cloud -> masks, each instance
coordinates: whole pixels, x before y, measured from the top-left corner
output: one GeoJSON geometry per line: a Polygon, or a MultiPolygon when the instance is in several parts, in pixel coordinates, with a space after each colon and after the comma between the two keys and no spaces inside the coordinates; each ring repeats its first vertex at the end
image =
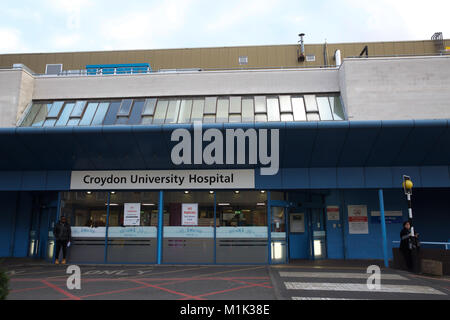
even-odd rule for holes
{"type": "Polygon", "coordinates": [[[400,0],[392,1],[384,0],[372,1],[344,0],[343,4],[349,8],[355,8],[361,12],[361,15],[365,16],[367,24],[362,26],[362,28],[370,39],[367,40],[399,40],[430,39],[433,33],[439,31],[444,32],[444,36],[450,34],[450,21],[448,18],[448,12],[450,8],[450,3],[446,1],[434,0],[427,0],[426,2],[415,0],[400,0]]]}
{"type": "Polygon", "coordinates": [[[11,28],[0,28],[0,53],[12,53],[19,52],[23,51],[27,49],[23,42],[22,41],[21,37],[21,33],[19,30],[11,28]]]}
{"type": "Polygon", "coordinates": [[[127,49],[146,48],[161,45],[167,39],[174,39],[186,24],[186,18],[189,13],[189,9],[193,2],[192,0],[185,0],[183,1],[165,1],[155,6],[151,6],[141,7],[140,10],[136,10],[131,7],[128,11],[120,11],[114,14],[111,14],[106,17],[101,17],[99,21],[99,35],[103,42],[104,47],[113,47],[116,49],[127,49]]]}

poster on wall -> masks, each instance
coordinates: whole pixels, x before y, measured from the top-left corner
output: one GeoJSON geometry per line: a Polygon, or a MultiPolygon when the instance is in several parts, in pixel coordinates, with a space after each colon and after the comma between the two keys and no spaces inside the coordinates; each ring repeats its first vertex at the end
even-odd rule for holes
{"type": "Polygon", "coordinates": [[[327,219],[329,220],[338,221],[340,220],[339,215],[339,206],[327,206],[326,210],[327,212],[327,219]]]}
{"type": "Polygon", "coordinates": [[[348,205],[348,216],[349,230],[349,234],[367,234],[369,233],[368,229],[368,225],[367,206],[365,205],[348,205]]]}
{"type": "Polygon", "coordinates": [[[182,206],[182,226],[197,226],[198,224],[198,203],[183,203],[182,206]]]}
{"type": "Polygon", "coordinates": [[[139,203],[124,203],[124,223],[123,221],[124,226],[139,226],[140,224],[140,220],[141,204],[139,203]]]}

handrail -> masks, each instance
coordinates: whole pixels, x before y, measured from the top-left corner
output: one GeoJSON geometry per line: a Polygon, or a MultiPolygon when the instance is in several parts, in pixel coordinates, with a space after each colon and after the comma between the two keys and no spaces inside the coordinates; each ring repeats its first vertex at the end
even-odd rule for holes
{"type": "MultiPolygon", "coordinates": [[[[450,242],[428,242],[420,241],[421,244],[432,245],[444,245],[446,250],[448,250],[450,246],[450,242]]],[[[396,240],[397,241],[392,241],[392,243],[400,243],[400,241],[396,240]]]]}
{"type": "Polygon", "coordinates": [[[57,74],[33,74],[36,76],[49,76],[53,77],[58,76],[81,76],[124,75],[149,74],[179,73],[194,72],[206,72],[229,71],[267,71],[290,70],[320,69],[325,70],[335,70],[339,67],[332,65],[327,66],[306,66],[270,67],[257,67],[235,68],[197,68],[175,69],[167,69],[153,70],[150,68],[128,68],[128,70],[124,70],[124,67],[110,68],[103,68],[106,70],[98,69],[88,69],[68,70],[64,70],[57,74]]]}

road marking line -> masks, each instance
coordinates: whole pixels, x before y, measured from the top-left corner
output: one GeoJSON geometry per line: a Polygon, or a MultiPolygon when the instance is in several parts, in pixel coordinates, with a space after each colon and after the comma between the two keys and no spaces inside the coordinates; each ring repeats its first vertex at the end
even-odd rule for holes
{"type": "MultiPolygon", "coordinates": [[[[289,277],[312,278],[334,278],[343,279],[347,278],[366,279],[371,275],[367,273],[350,273],[328,272],[283,272],[279,272],[280,277],[289,277]]],[[[397,274],[387,274],[381,273],[381,280],[385,279],[386,280],[410,280],[397,274]]]]}
{"type": "Polygon", "coordinates": [[[291,290],[316,290],[339,291],[367,292],[380,293],[405,293],[424,294],[447,295],[447,294],[437,290],[430,287],[423,286],[405,285],[384,285],[382,284],[380,289],[374,290],[369,289],[366,284],[344,283],[317,283],[295,282],[284,282],[286,289],[291,290]]]}
{"type": "Polygon", "coordinates": [[[324,297],[292,297],[292,300],[371,300],[369,299],[360,299],[346,298],[342,298],[324,297]]]}
{"type": "Polygon", "coordinates": [[[143,285],[147,287],[154,288],[164,291],[174,294],[183,296],[184,297],[190,299],[200,300],[204,300],[204,299],[198,296],[194,296],[180,292],[179,292],[162,287],[154,285],[148,284],[147,283],[135,280],[131,280],[131,282],[135,282],[135,283],[143,285]]]}
{"type": "Polygon", "coordinates": [[[45,280],[42,280],[40,281],[49,287],[55,290],[73,300],[81,300],[81,298],[73,295],[66,291],[51,283],[45,280]]]}

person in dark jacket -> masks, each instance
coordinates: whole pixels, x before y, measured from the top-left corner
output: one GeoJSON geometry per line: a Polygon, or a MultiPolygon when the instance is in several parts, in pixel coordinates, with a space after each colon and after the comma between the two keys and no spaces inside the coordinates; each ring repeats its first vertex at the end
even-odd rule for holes
{"type": "Polygon", "coordinates": [[[411,234],[411,226],[409,221],[403,222],[403,228],[400,233],[400,250],[405,260],[407,268],[410,271],[414,270],[413,257],[413,251],[417,249],[418,237],[418,233],[413,236],[411,234]]]}
{"type": "Polygon", "coordinates": [[[55,264],[59,264],[59,256],[62,248],[63,256],[62,264],[66,264],[66,256],[68,244],[71,240],[71,228],[69,224],[66,220],[66,216],[62,216],[60,220],[55,225],[53,232],[55,239],[56,244],[55,253],[55,264]]]}

